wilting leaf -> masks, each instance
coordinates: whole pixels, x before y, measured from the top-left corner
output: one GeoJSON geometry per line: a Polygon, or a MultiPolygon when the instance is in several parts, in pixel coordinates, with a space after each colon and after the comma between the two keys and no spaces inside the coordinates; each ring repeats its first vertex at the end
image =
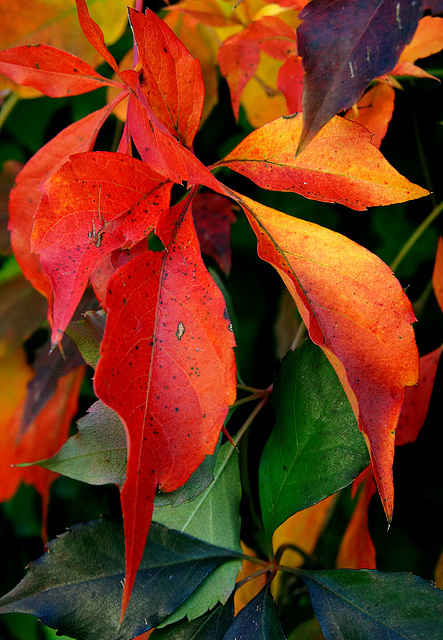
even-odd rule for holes
{"type": "Polygon", "coordinates": [[[371,80],[392,70],[406,44],[411,40],[423,11],[421,3],[407,0],[341,0],[332,3],[328,0],[312,0],[299,15],[303,22],[297,31],[299,54],[303,57],[304,77],[303,110],[304,114],[303,130],[298,145],[298,151],[303,150],[325,124],[336,114],[350,107],[358,101],[371,80]]]}
{"type": "MultiPolygon", "coordinates": [[[[191,502],[168,508],[154,508],[153,520],[163,525],[194,536],[213,545],[221,545],[241,552],[240,537],[240,522],[239,511],[241,492],[237,452],[229,442],[219,448],[214,471],[214,481],[201,495],[191,502]]],[[[216,605],[219,601],[224,604],[232,592],[241,562],[232,562],[215,569],[199,588],[166,620],[165,625],[176,621],[186,616],[190,619],[197,618],[216,605]]]]}
{"type": "Polygon", "coordinates": [[[89,65],[78,57],[61,50],[45,45],[31,45],[0,51],[0,72],[18,84],[32,87],[51,97],[58,97],[81,94],[110,84],[108,80],[99,74],[89,65]]]}
{"type": "Polygon", "coordinates": [[[408,573],[384,573],[366,570],[356,571],[352,570],[308,571],[294,570],[305,582],[310,594],[312,604],[326,638],[334,640],[367,640],[367,638],[388,638],[392,640],[424,640],[437,640],[441,638],[443,607],[443,592],[427,581],[408,573]]]}
{"type": "Polygon", "coordinates": [[[285,640],[276,606],[270,591],[270,586],[266,585],[237,615],[232,624],[226,633],[223,640],[238,640],[242,638],[250,640],[285,640]]]}
{"type": "Polygon", "coordinates": [[[80,300],[88,281],[90,273],[105,255],[120,247],[135,244],[152,230],[159,214],[169,206],[170,191],[171,185],[141,161],[122,154],[106,152],[91,152],[71,156],[68,162],[46,181],[42,198],[35,216],[32,250],[39,253],[43,270],[49,276],[54,294],[54,317],[51,340],[53,344],[58,343],[80,300]]]}
{"type": "Polygon", "coordinates": [[[294,218],[237,195],[238,201],[243,208],[258,239],[258,252],[260,257],[275,267],[292,295],[314,343],[321,347],[338,374],[369,447],[378,488],[388,520],[392,518],[393,500],[392,466],[394,453],[395,431],[404,397],[405,387],[415,384],[418,378],[418,355],[411,323],[415,320],[411,304],[391,270],[376,256],[343,236],[314,224],[294,218]]]}
{"type": "Polygon", "coordinates": [[[157,625],[186,598],[215,567],[235,557],[235,552],[210,545],[175,531],[170,531],[159,525],[152,525],[137,577],[134,593],[121,626],[119,626],[122,585],[124,577],[124,543],[123,528],[119,520],[105,519],[74,527],[50,543],[46,554],[30,565],[28,574],[11,592],[0,599],[0,613],[21,612],[38,616],[43,623],[79,640],[95,640],[109,638],[113,640],[127,640],[157,625]]]}
{"type": "Polygon", "coordinates": [[[283,361],[281,370],[274,384],[273,401],[276,418],[276,424],[265,446],[260,463],[259,474],[260,501],[266,537],[269,545],[275,531],[284,521],[295,513],[316,503],[351,483],[368,463],[368,453],[353,412],[338,378],[324,354],[310,342],[306,341],[294,352],[290,352],[283,361]]]}
{"type": "Polygon", "coordinates": [[[428,191],[411,183],[394,169],[371,142],[371,135],[366,129],[357,124],[337,116],[319,133],[302,155],[296,158],[295,153],[302,128],[302,114],[295,117],[283,117],[273,121],[248,135],[234,150],[214,166],[226,166],[252,180],[261,187],[270,190],[296,192],[308,198],[328,202],[338,202],[356,210],[363,210],[370,206],[385,205],[409,200],[428,195],[428,191]]]}
{"type": "Polygon", "coordinates": [[[180,206],[157,222],[156,231],[166,248],[163,252],[148,252],[134,258],[116,272],[109,282],[107,302],[108,314],[100,361],[93,381],[98,397],[119,414],[125,425],[129,443],[127,477],[122,490],[122,499],[127,555],[126,575],[123,610],[127,604],[151,520],[153,500],[157,487],[166,492],[179,488],[203,461],[205,455],[214,451],[229,405],[234,401],[236,390],[235,364],[233,350],[234,340],[222,295],[204,266],[190,212],[180,206]]]}
{"type": "Polygon", "coordinates": [[[232,598],[223,606],[219,605],[204,615],[194,620],[183,622],[162,628],[157,628],[151,635],[151,640],[223,640],[228,629],[234,617],[234,611],[233,600],[232,598]]]}

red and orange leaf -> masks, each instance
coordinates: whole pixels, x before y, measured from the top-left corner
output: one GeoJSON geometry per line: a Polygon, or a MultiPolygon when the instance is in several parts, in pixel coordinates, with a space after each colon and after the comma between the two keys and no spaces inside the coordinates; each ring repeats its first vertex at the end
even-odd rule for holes
{"type": "Polygon", "coordinates": [[[355,109],[351,109],[346,112],[345,117],[366,127],[373,135],[371,142],[378,149],[386,133],[394,111],[395,91],[391,85],[382,81],[374,84],[363,96],[357,104],[355,109]]]}
{"type": "Polygon", "coordinates": [[[360,492],[353,513],[341,542],[336,564],[337,568],[356,569],[376,569],[376,553],[374,545],[369,532],[368,523],[368,510],[370,502],[377,489],[371,465],[359,475],[353,484],[353,492],[356,487],[360,487],[360,492]]]}
{"type": "MultiPolygon", "coordinates": [[[[95,390],[99,398],[118,413],[125,425],[128,441],[128,458],[127,475],[121,496],[124,521],[126,553],[126,574],[122,607],[123,614],[129,600],[151,520],[154,496],[158,485],[162,491],[171,491],[182,485],[208,454],[214,451],[229,405],[235,400],[236,388],[235,360],[233,352],[234,340],[222,295],[204,266],[190,212],[184,210],[178,217],[163,216],[156,229],[166,248],[163,252],[148,252],[132,259],[111,277],[107,300],[108,316],[99,362],[94,379],[95,390]]],[[[181,207],[172,209],[172,215],[181,212],[181,207]]]]}
{"type": "Polygon", "coordinates": [[[18,84],[32,87],[51,97],[59,97],[82,94],[112,83],[99,74],[88,64],[79,58],[67,52],[45,45],[29,45],[0,51],[0,72],[18,84]]]}
{"type": "Polygon", "coordinates": [[[175,12],[180,12],[189,15],[202,24],[214,27],[224,27],[242,24],[241,19],[237,11],[232,11],[232,6],[229,6],[227,2],[223,3],[217,0],[184,0],[176,4],[166,7],[170,13],[175,12]]]}
{"type": "Polygon", "coordinates": [[[192,202],[192,211],[201,250],[204,253],[211,256],[217,263],[222,271],[228,275],[231,267],[231,236],[230,229],[232,224],[236,221],[236,217],[232,210],[234,205],[231,199],[211,192],[198,192],[192,202]]]}
{"type": "Polygon", "coordinates": [[[438,243],[433,273],[432,282],[435,295],[440,308],[443,313],[443,240],[440,236],[438,243]]]}
{"type": "Polygon", "coordinates": [[[312,223],[297,219],[260,204],[237,194],[237,200],[244,210],[258,239],[258,252],[260,257],[274,266],[293,296],[313,342],[322,348],[342,382],[369,448],[379,490],[388,520],[392,518],[393,500],[392,464],[394,453],[395,431],[404,398],[405,386],[416,384],[418,377],[418,353],[411,324],[415,319],[412,307],[400,284],[391,271],[378,257],[341,235],[312,223]]]}
{"type": "Polygon", "coordinates": [[[199,61],[191,56],[184,45],[165,22],[148,9],[145,14],[130,9],[129,13],[131,25],[138,48],[139,61],[136,67],[140,89],[153,113],[170,134],[179,140],[185,147],[192,149],[193,141],[201,120],[204,98],[204,85],[199,61]]]}
{"type": "Polygon", "coordinates": [[[180,184],[186,181],[189,187],[195,185],[203,185],[221,194],[227,193],[222,185],[191,151],[181,144],[156,120],[155,115],[146,108],[132,93],[129,101],[128,116],[128,122],[133,140],[142,159],[146,163],[153,169],[173,182],[180,184]]]}
{"type": "Polygon", "coordinates": [[[413,75],[418,76],[433,77],[422,69],[414,64],[418,60],[440,52],[443,48],[443,18],[439,17],[425,16],[418,23],[417,29],[411,42],[405,46],[400,56],[398,63],[390,73],[392,75],[413,75]]]}
{"type": "Polygon", "coordinates": [[[277,79],[277,88],[284,95],[289,113],[297,113],[302,111],[303,79],[304,73],[300,56],[294,55],[286,60],[279,71],[277,79]]]}
{"type": "Polygon", "coordinates": [[[250,23],[244,30],[225,41],[218,51],[218,60],[221,72],[228,82],[234,114],[237,120],[239,114],[240,100],[245,86],[255,74],[259,63],[261,51],[278,60],[285,60],[297,53],[296,38],[294,30],[279,18],[275,16],[266,16],[261,19],[250,23]]]}
{"type": "Polygon", "coordinates": [[[91,17],[88,10],[85,0],[75,0],[77,5],[78,17],[82,31],[87,39],[94,48],[104,59],[117,74],[118,72],[118,66],[114,58],[105,45],[104,36],[101,29],[91,17]]]}
{"type": "Polygon", "coordinates": [[[426,419],[433,389],[434,387],[434,382],[443,346],[440,347],[420,358],[420,374],[417,386],[406,388],[405,401],[401,412],[396,435],[396,446],[401,445],[415,441],[426,419]]]}
{"type": "Polygon", "coordinates": [[[34,215],[41,197],[40,185],[66,162],[68,154],[89,151],[93,146],[100,128],[112,110],[113,105],[107,105],[101,109],[70,125],[62,131],[39,150],[26,164],[16,178],[15,187],[11,190],[9,205],[9,229],[11,233],[11,243],[14,254],[24,275],[51,303],[52,299],[52,289],[48,278],[41,268],[40,260],[37,254],[31,252],[31,236],[34,223],[34,215]]]}
{"type": "Polygon", "coordinates": [[[51,281],[54,297],[52,343],[58,343],[80,300],[92,271],[106,254],[120,247],[138,242],[152,230],[159,214],[169,206],[171,184],[141,161],[122,154],[106,152],[90,152],[71,156],[68,162],[44,183],[42,199],[35,216],[32,244],[33,251],[40,254],[42,268],[51,281]]]}
{"type": "Polygon", "coordinates": [[[283,117],[273,121],[252,132],[230,153],[213,166],[226,166],[252,180],[262,188],[281,191],[292,191],[311,199],[340,203],[356,210],[363,210],[370,206],[376,206],[402,202],[428,195],[428,191],[410,182],[393,168],[371,142],[371,134],[360,125],[339,117],[333,118],[321,131],[302,154],[295,156],[303,124],[300,114],[294,117],[283,117]]]}

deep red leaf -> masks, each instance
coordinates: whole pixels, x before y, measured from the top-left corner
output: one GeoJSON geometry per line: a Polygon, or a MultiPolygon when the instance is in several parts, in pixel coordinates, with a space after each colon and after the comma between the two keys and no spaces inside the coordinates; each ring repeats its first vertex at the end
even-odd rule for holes
{"type": "Polygon", "coordinates": [[[312,0],[299,15],[304,21],[297,31],[299,53],[302,57],[305,71],[303,100],[304,126],[299,145],[300,152],[323,126],[336,114],[358,102],[363,92],[371,80],[388,72],[394,67],[405,45],[411,40],[423,11],[421,3],[406,0],[312,0]]]}
{"type": "Polygon", "coordinates": [[[59,97],[82,94],[114,83],[100,75],[88,64],[76,56],[48,45],[29,45],[0,51],[0,72],[18,84],[32,87],[51,97],[59,97]]]}
{"type": "Polygon", "coordinates": [[[39,150],[26,164],[17,177],[15,187],[11,190],[9,206],[9,229],[11,233],[11,243],[13,251],[23,273],[36,289],[52,302],[52,290],[49,280],[41,268],[39,256],[31,251],[31,237],[34,220],[34,215],[39,203],[41,196],[40,186],[50,175],[56,171],[66,162],[68,154],[89,151],[93,147],[99,130],[115,105],[114,102],[68,126],[39,150]]]}
{"type": "Polygon", "coordinates": [[[300,56],[295,55],[287,59],[282,66],[279,71],[277,79],[277,87],[284,95],[289,113],[297,113],[302,111],[303,81],[304,73],[300,56]]]}
{"type": "Polygon", "coordinates": [[[138,48],[139,61],[136,67],[140,89],[152,111],[169,133],[190,149],[201,120],[204,97],[204,85],[199,61],[192,56],[166,23],[148,8],[145,14],[129,9],[130,22],[138,48]]]}
{"type": "Polygon", "coordinates": [[[105,60],[118,75],[119,72],[118,66],[114,58],[105,45],[103,33],[99,26],[91,19],[85,0],[76,0],[79,22],[85,36],[90,43],[95,49],[105,60]]]}
{"type": "Polygon", "coordinates": [[[54,294],[52,343],[58,343],[81,298],[91,272],[107,253],[123,246],[129,246],[147,235],[154,226],[158,216],[169,204],[171,184],[141,161],[122,154],[106,152],[90,152],[71,156],[68,162],[44,183],[42,199],[35,216],[32,250],[39,254],[43,270],[49,276],[54,294]]]}
{"type": "Polygon", "coordinates": [[[126,577],[123,596],[123,613],[127,606],[151,521],[153,498],[158,485],[162,491],[171,491],[182,485],[203,460],[205,455],[213,452],[229,406],[235,400],[236,379],[233,349],[234,341],[223,297],[203,264],[190,211],[173,208],[172,214],[182,213],[179,217],[161,216],[156,230],[166,248],[163,252],[148,252],[132,259],[115,273],[109,283],[107,302],[108,314],[101,355],[94,379],[94,387],[99,398],[118,413],[126,427],[129,446],[127,474],[121,497],[124,518],[126,549],[126,577]]]}

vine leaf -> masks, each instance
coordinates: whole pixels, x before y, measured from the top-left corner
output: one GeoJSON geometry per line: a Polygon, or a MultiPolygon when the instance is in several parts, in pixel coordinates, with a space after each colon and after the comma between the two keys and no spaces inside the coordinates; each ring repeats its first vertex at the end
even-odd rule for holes
{"type": "Polygon", "coordinates": [[[133,595],[123,622],[119,626],[122,585],[124,577],[124,536],[121,521],[108,518],[76,526],[49,543],[47,553],[31,564],[25,577],[13,590],[0,599],[0,613],[21,612],[38,616],[44,624],[57,629],[60,635],[68,635],[81,640],[95,640],[102,638],[125,640],[132,638],[157,625],[189,595],[214,568],[236,557],[236,552],[213,546],[175,531],[170,531],[157,524],[152,525],[142,559],[133,595]]]}
{"type": "Polygon", "coordinates": [[[302,151],[320,130],[334,115],[358,102],[371,80],[392,70],[406,44],[412,39],[423,10],[421,2],[411,2],[407,0],[373,0],[367,1],[343,0],[331,3],[327,0],[313,0],[298,15],[303,21],[297,32],[299,54],[303,58],[304,76],[303,105],[304,119],[303,130],[298,145],[298,152],[302,151]]]}
{"type": "Polygon", "coordinates": [[[291,118],[279,118],[252,132],[232,151],[214,166],[225,166],[247,177],[264,189],[296,192],[308,198],[325,202],[338,202],[358,211],[370,206],[386,205],[418,198],[430,193],[424,189],[413,184],[395,170],[371,142],[371,134],[362,126],[340,117],[333,118],[316,137],[302,155],[295,157],[296,149],[299,142],[304,119],[300,114],[291,118]]]}
{"type": "Polygon", "coordinates": [[[50,280],[54,296],[52,339],[53,345],[58,343],[80,300],[92,272],[104,256],[124,246],[131,246],[147,235],[153,228],[160,213],[169,206],[170,190],[171,185],[141,161],[119,153],[101,152],[90,152],[71,156],[59,171],[51,176],[44,185],[42,198],[35,216],[32,241],[32,250],[39,254],[42,267],[50,280]]]}
{"type": "Polygon", "coordinates": [[[225,635],[223,640],[236,640],[240,638],[248,638],[248,640],[285,640],[276,606],[268,583],[237,615],[225,635]]]}
{"type": "Polygon", "coordinates": [[[106,303],[108,314],[101,354],[94,379],[95,391],[99,398],[118,413],[127,430],[128,444],[127,476],[121,495],[126,541],[126,574],[122,611],[127,607],[151,520],[154,497],[158,486],[162,491],[172,491],[183,485],[207,455],[213,453],[230,404],[235,400],[236,378],[233,348],[235,343],[223,297],[203,264],[190,211],[180,205],[156,223],[156,231],[166,248],[162,253],[149,251],[132,259],[112,276],[109,282],[106,303]]]}
{"type": "Polygon", "coordinates": [[[314,343],[321,347],[339,376],[368,445],[379,491],[388,521],[392,520],[393,500],[393,484],[392,469],[396,428],[405,393],[405,386],[415,385],[418,378],[418,353],[411,324],[415,319],[411,304],[391,270],[375,255],[343,236],[320,226],[289,216],[237,194],[237,201],[243,208],[258,239],[258,255],[274,266],[292,295],[314,343]]]}

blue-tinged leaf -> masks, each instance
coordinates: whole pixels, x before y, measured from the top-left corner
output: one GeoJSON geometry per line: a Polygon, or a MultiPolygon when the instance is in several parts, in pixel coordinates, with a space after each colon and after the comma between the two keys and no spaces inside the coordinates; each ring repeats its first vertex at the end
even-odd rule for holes
{"type": "Polygon", "coordinates": [[[305,571],[297,570],[297,574],[303,579],[309,591],[313,607],[327,640],[441,640],[443,636],[443,592],[427,581],[408,573],[387,573],[365,570],[357,570],[305,571]]]}
{"type": "Polygon", "coordinates": [[[74,527],[50,543],[46,554],[30,565],[27,575],[13,590],[0,599],[0,613],[28,613],[39,617],[43,623],[79,640],[129,640],[160,623],[189,595],[214,568],[236,556],[234,551],[213,546],[181,533],[169,530],[158,524],[152,524],[130,602],[123,621],[119,626],[125,570],[123,525],[121,521],[104,519],[74,527]]]}
{"type": "Polygon", "coordinates": [[[369,463],[369,454],[351,407],[338,377],[321,349],[308,340],[286,356],[274,385],[272,400],[276,415],[276,424],[264,448],[259,469],[259,493],[266,538],[270,546],[274,530],[291,515],[316,503],[351,483],[369,463]]]}
{"type": "Polygon", "coordinates": [[[232,624],[224,636],[223,640],[285,640],[275,603],[271,593],[269,583],[237,614],[232,624]]]}
{"type": "Polygon", "coordinates": [[[223,640],[226,632],[231,624],[234,617],[234,601],[232,596],[225,605],[218,605],[209,612],[202,616],[191,621],[175,623],[164,628],[154,630],[149,640],[223,640]]]}
{"type": "Polygon", "coordinates": [[[299,145],[299,153],[329,120],[341,111],[349,108],[358,101],[368,85],[374,78],[387,73],[394,68],[405,45],[412,39],[423,11],[421,0],[316,0],[312,0],[299,15],[304,21],[297,31],[298,49],[304,68],[303,111],[304,123],[299,145]]]}

